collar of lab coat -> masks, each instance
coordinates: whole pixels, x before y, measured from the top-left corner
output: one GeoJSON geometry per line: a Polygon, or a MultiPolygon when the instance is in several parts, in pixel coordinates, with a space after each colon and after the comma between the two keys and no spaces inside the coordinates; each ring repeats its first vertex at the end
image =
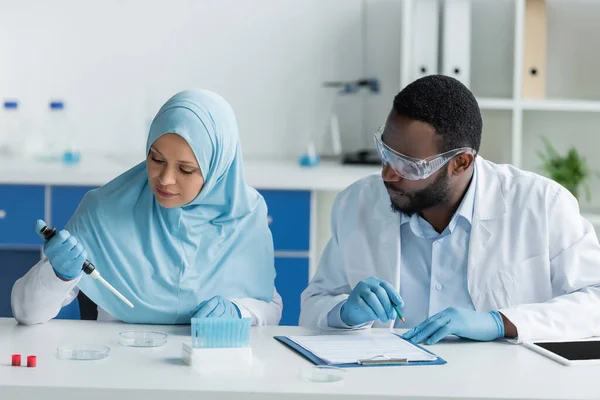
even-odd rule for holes
{"type": "Polygon", "coordinates": [[[475,161],[478,174],[476,189],[474,215],[474,220],[490,220],[498,218],[502,216],[506,213],[506,203],[504,194],[498,174],[492,168],[481,156],[477,156],[475,161]]]}
{"type": "MultiPolygon", "coordinates": [[[[476,191],[477,187],[478,171],[477,163],[475,163],[472,179],[463,198],[451,220],[448,226],[449,231],[452,233],[460,217],[468,222],[468,229],[469,231],[472,224],[476,191]]],[[[420,237],[431,239],[439,235],[430,227],[429,223],[425,221],[417,214],[409,216],[405,214],[401,214],[401,226],[409,222],[410,227],[414,234],[420,237]],[[431,233],[425,233],[426,231],[431,233]]]]}
{"type": "Polygon", "coordinates": [[[475,159],[478,170],[478,177],[475,201],[474,217],[470,236],[467,273],[467,283],[469,292],[476,306],[481,306],[478,294],[484,286],[481,280],[485,274],[481,273],[482,263],[485,258],[486,248],[490,243],[494,243],[493,236],[503,229],[500,218],[506,214],[507,210],[505,197],[499,175],[486,160],[479,156],[475,159]]]}

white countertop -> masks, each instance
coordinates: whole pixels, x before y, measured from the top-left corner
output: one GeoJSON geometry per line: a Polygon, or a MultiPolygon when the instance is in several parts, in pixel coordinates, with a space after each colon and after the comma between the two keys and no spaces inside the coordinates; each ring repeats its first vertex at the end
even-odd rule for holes
{"type": "Polygon", "coordinates": [[[280,399],[291,396],[295,399],[385,399],[598,399],[600,395],[597,384],[600,367],[566,367],[518,345],[501,342],[484,343],[452,340],[429,348],[449,363],[439,366],[413,366],[356,368],[346,369],[344,381],[333,383],[317,383],[302,381],[298,378],[299,370],[311,364],[273,339],[273,335],[311,334],[303,328],[287,327],[253,328],[251,336],[254,364],[252,372],[241,374],[224,373],[210,377],[198,375],[181,361],[181,342],[189,340],[189,326],[135,326],[118,323],[54,320],[44,325],[20,326],[12,319],[0,319],[0,399],[88,400],[101,399],[170,399],[280,399]],[[99,361],[74,361],[58,359],[55,354],[58,345],[85,341],[108,345],[112,351],[107,359],[99,361]],[[124,347],[117,344],[119,331],[151,328],[169,333],[168,343],[162,347],[149,349],[124,347]],[[12,353],[21,353],[23,358],[31,354],[37,355],[36,369],[9,366],[12,353]]]}
{"type": "MultiPolygon", "coordinates": [[[[141,161],[132,157],[94,154],[84,154],[79,164],[70,166],[59,163],[47,163],[35,160],[0,158],[0,184],[68,185],[83,186],[101,186],[141,161]]],[[[381,171],[380,166],[348,166],[332,161],[322,161],[317,167],[300,167],[295,159],[270,160],[266,159],[246,158],[244,162],[247,182],[250,186],[260,189],[313,190],[323,190],[340,191],[357,180],[372,173],[377,173],[381,171]]]]}

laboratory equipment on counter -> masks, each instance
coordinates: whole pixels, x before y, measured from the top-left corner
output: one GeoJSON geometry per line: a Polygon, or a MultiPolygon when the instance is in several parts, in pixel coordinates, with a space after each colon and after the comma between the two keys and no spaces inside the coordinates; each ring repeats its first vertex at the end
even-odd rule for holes
{"type": "Polygon", "coordinates": [[[21,354],[13,354],[11,358],[11,365],[14,366],[21,366],[21,354]]]}
{"type": "Polygon", "coordinates": [[[72,126],[69,123],[66,116],[64,103],[60,101],[55,102],[51,102],[51,107],[55,106],[55,118],[59,120],[57,122],[60,130],[58,131],[62,136],[62,147],[60,150],[63,163],[68,164],[78,164],[80,160],[81,156],[75,140],[75,133],[72,126]]]}
{"type": "Polygon", "coordinates": [[[192,344],[183,342],[182,358],[194,371],[203,374],[211,374],[217,372],[247,371],[251,369],[253,361],[252,352],[249,346],[251,318],[191,318],[192,344]]]}
{"type": "Polygon", "coordinates": [[[37,138],[34,147],[34,153],[35,157],[41,160],[55,162],[61,160],[68,141],[68,126],[66,118],[66,113],[64,101],[51,100],[48,104],[48,112],[43,120],[43,124],[40,128],[43,134],[37,138]]]}
{"type": "Polygon", "coordinates": [[[65,102],[61,100],[50,100],[48,107],[48,112],[41,128],[42,134],[30,139],[29,150],[38,159],[51,162],[62,162],[66,164],[77,164],[80,160],[80,153],[76,145],[73,131],[67,116],[65,102]]]}
{"type": "Polygon", "coordinates": [[[249,335],[251,323],[251,318],[191,318],[192,347],[197,348],[234,348],[247,347],[249,343],[249,335]]]}
{"type": "Polygon", "coordinates": [[[100,360],[109,356],[110,348],[102,345],[84,344],[65,344],[57,347],[57,357],[61,359],[74,360],[100,360]]]}
{"type": "Polygon", "coordinates": [[[15,100],[8,101],[4,101],[2,113],[0,120],[2,122],[0,125],[0,154],[7,155],[12,155],[16,153],[18,148],[18,144],[17,142],[22,136],[22,122],[19,113],[19,103],[15,100]]]}
{"type": "Polygon", "coordinates": [[[119,343],[124,346],[135,347],[158,347],[166,344],[167,340],[167,334],[162,332],[154,331],[150,331],[140,330],[138,331],[125,331],[119,333],[119,343]]]}
{"type": "MultiPolygon", "coordinates": [[[[86,260],[82,266],[82,270],[88,275],[97,280],[101,283],[113,293],[126,304],[133,309],[134,305],[128,300],[119,292],[111,285],[102,278],[100,274],[92,263],[86,260]]],[[[48,228],[48,226],[44,226],[39,232],[47,242],[56,234],[56,228],[48,228]]]]}
{"type": "Polygon", "coordinates": [[[307,147],[307,153],[299,157],[299,162],[300,166],[307,167],[311,167],[319,165],[319,157],[316,151],[314,143],[310,141],[307,147]]]}
{"type": "MultiPolygon", "coordinates": [[[[380,161],[375,149],[367,148],[362,148],[355,151],[346,152],[342,152],[341,139],[338,116],[338,112],[335,111],[336,105],[332,106],[330,121],[330,132],[333,150],[333,154],[337,156],[341,154],[341,164],[347,164],[370,165],[379,165],[380,161]]],[[[337,95],[341,96],[356,95],[363,89],[372,94],[376,94],[380,92],[381,86],[378,78],[361,78],[361,79],[345,81],[328,81],[323,83],[323,87],[337,89],[337,95]]]]}

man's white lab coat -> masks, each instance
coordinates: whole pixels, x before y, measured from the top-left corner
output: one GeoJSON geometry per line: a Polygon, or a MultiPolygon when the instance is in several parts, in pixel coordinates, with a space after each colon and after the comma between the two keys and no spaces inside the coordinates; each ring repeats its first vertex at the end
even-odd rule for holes
{"type": "MultiPolygon", "coordinates": [[[[534,339],[575,338],[600,336],[600,246],[592,225],[580,215],[577,201],[566,189],[549,179],[505,165],[496,165],[477,156],[476,161],[478,176],[474,211],[469,248],[467,274],[468,290],[477,311],[499,310],[518,328],[518,342],[534,339]]],[[[339,303],[346,300],[352,289],[362,280],[372,276],[388,281],[399,291],[401,271],[400,216],[392,212],[389,197],[380,175],[372,175],[353,184],[338,195],[334,204],[331,219],[332,236],[324,252],[317,273],[302,295],[301,325],[328,329],[327,314],[339,303]]],[[[380,327],[391,325],[376,321],[373,326],[380,327]]]]}

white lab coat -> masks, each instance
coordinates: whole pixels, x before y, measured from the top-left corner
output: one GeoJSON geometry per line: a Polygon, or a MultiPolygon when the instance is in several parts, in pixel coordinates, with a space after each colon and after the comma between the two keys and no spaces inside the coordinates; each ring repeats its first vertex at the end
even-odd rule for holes
{"type": "MultiPolygon", "coordinates": [[[[77,296],[78,292],[77,284],[80,278],[67,282],[63,281],[57,277],[49,261],[45,257],[21,278],[15,282],[11,295],[12,314],[18,322],[28,325],[44,323],[55,317],[63,306],[69,305],[77,296]]],[[[268,303],[251,298],[229,299],[238,306],[243,317],[252,318],[253,326],[270,325],[277,325],[280,320],[283,306],[281,297],[275,289],[272,301],[268,303]]],[[[109,314],[98,306],[98,321],[116,320],[109,314]]],[[[108,291],[106,295],[112,295],[108,291]]]]}
{"type": "MultiPolygon", "coordinates": [[[[565,188],[546,178],[505,165],[496,165],[477,156],[476,164],[478,174],[474,213],[469,248],[467,274],[468,290],[477,311],[499,310],[518,328],[518,342],[536,339],[576,338],[600,336],[600,246],[592,225],[580,215],[577,201],[565,188]]],[[[332,236],[324,252],[317,272],[302,296],[301,326],[329,329],[326,314],[345,299],[360,280],[373,276],[388,281],[399,291],[401,271],[400,216],[391,211],[390,200],[380,175],[372,175],[353,184],[338,195],[334,203],[331,220],[332,236]]],[[[391,326],[378,321],[372,324],[377,327],[391,326]]]]}

